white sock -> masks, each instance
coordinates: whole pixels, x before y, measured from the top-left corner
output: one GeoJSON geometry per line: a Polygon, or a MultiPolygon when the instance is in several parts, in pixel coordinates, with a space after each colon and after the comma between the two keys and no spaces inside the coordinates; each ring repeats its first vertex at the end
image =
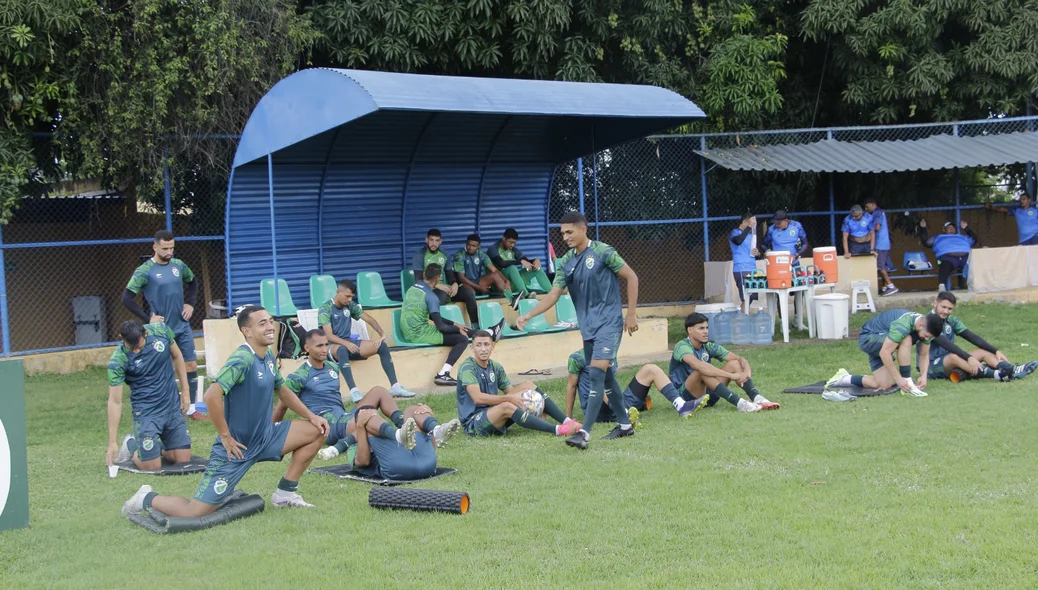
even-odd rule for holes
{"type": "Polygon", "coordinates": [[[448,364],[445,363],[441,369],[440,373],[438,374],[448,374],[449,376],[451,369],[452,371],[452,365],[448,364]]]}
{"type": "Polygon", "coordinates": [[[632,424],[628,423],[626,424],[621,424],[620,427],[622,431],[630,430],[633,426],[632,424]]]}
{"type": "Polygon", "coordinates": [[[391,384],[391,389],[395,389],[402,388],[402,387],[399,382],[398,382],[391,384]]]}
{"type": "Polygon", "coordinates": [[[580,428],[579,433],[583,435],[585,441],[588,441],[590,437],[589,433],[585,430],[580,428]]]}
{"type": "Polygon", "coordinates": [[[395,434],[395,438],[398,443],[402,445],[404,444],[404,433],[403,428],[399,428],[395,434]]]}
{"type": "Polygon", "coordinates": [[[737,409],[742,409],[747,406],[751,404],[752,403],[748,401],[743,398],[740,398],[737,404],[737,409]]]}
{"type": "Polygon", "coordinates": [[[846,376],[842,377],[837,381],[836,386],[848,386],[852,384],[852,378],[851,374],[846,376]]]}
{"type": "Polygon", "coordinates": [[[672,405],[676,408],[674,409],[680,410],[683,406],[685,402],[684,398],[678,397],[672,403],[672,405]]]}
{"type": "Polygon", "coordinates": [[[995,372],[994,370],[993,378],[994,380],[999,381],[1001,380],[1001,375],[1000,371],[996,370],[995,372]]]}

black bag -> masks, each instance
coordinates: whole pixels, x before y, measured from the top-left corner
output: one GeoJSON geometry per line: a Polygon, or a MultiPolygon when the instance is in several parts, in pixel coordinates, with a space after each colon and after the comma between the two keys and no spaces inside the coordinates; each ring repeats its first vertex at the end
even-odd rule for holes
{"type": "Polygon", "coordinates": [[[306,331],[296,319],[289,319],[287,323],[282,321],[277,322],[280,336],[278,346],[278,358],[294,359],[303,355],[303,345],[305,341],[306,331]]]}

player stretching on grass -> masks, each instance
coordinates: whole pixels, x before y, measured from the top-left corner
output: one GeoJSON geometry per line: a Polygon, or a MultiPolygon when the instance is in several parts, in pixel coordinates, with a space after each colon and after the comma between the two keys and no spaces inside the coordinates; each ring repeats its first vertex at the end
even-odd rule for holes
{"type": "MultiPolygon", "coordinates": [[[[677,390],[665,372],[657,365],[651,363],[641,366],[622,394],[623,402],[632,424],[638,425],[639,412],[646,411],[651,408],[650,388],[654,385],[671,402],[682,417],[689,415],[696,402],[692,401],[675,403],[679,399],[677,390]]],[[[586,413],[590,379],[584,352],[580,350],[571,354],[568,361],[568,378],[566,396],[566,415],[571,417],[575,399],[579,393],[581,409],[586,413]]],[[[604,403],[595,422],[616,422],[612,409],[604,403]]]]}
{"type": "MultiPolygon", "coordinates": [[[[414,480],[427,478],[435,474],[437,463],[436,448],[443,446],[448,438],[437,438],[433,433],[448,425],[439,425],[430,408],[422,403],[410,406],[403,410],[404,428],[398,430],[384,420],[375,407],[368,405],[362,399],[362,404],[358,407],[355,418],[348,423],[347,438],[353,440],[346,453],[347,463],[365,476],[396,480],[414,480]],[[416,428],[408,428],[418,421],[421,425],[416,428]],[[402,442],[398,433],[405,433],[402,442]]],[[[386,395],[385,399],[393,402],[384,388],[375,388],[368,396],[379,390],[386,395]]],[[[383,405],[382,413],[387,411],[383,405]]]]}
{"type": "Polygon", "coordinates": [[[456,392],[459,417],[467,434],[471,436],[503,435],[512,424],[561,436],[570,436],[578,430],[580,424],[565,416],[560,408],[542,391],[529,381],[513,385],[503,367],[491,358],[495,343],[490,332],[481,330],[474,333],[472,341],[473,356],[466,359],[459,367],[459,378],[456,392]],[[553,425],[525,410],[520,396],[521,392],[536,389],[544,398],[544,412],[561,424],[553,425]]]}
{"type": "Polygon", "coordinates": [[[168,516],[199,517],[212,513],[230,493],[252,465],[260,461],[278,461],[291,452],[292,459],[271,500],[274,506],[313,507],[297,493],[298,480],[321,447],[328,429],[327,420],[311,412],[284,383],[271,348],[275,338],[275,322],[263,307],[247,306],[238,313],[237,323],[247,342],[233,352],[204,396],[210,419],[218,435],[213,445],[209,464],[193,499],[157,495],[148,484],[143,486],[123,505],[122,515],[136,514],[151,506],[168,516]],[[274,394],[305,421],[272,422],[274,394]]]}
{"type": "Polygon", "coordinates": [[[925,316],[906,309],[891,309],[875,316],[863,325],[859,338],[859,348],[868,355],[873,375],[851,375],[842,367],[826,384],[826,389],[851,385],[873,389],[887,389],[897,384],[903,394],[919,397],[928,395],[921,390],[927,385],[927,373],[921,373],[917,383],[911,380],[911,356],[913,345],[918,342],[922,343],[917,353],[917,361],[929,358],[930,341],[941,333],[943,320],[937,315],[932,313],[925,316]]]}
{"type": "Polygon", "coordinates": [[[673,384],[682,387],[678,398],[670,400],[682,416],[688,416],[699,410],[706,401],[707,394],[712,394],[731,402],[740,412],[754,412],[779,409],[780,405],[766,399],[759,391],[752,380],[752,370],[746,359],[709,340],[708,317],[699,313],[693,313],[686,317],[685,322],[687,337],[675,346],[670,363],[670,379],[673,384]],[[752,401],[746,401],[727,387],[733,380],[750,396],[752,401]],[[726,364],[721,367],[715,367],[710,363],[714,358],[726,364]]]}
{"type": "Polygon", "coordinates": [[[633,435],[634,431],[626,412],[612,360],[616,357],[624,328],[632,335],[638,328],[637,311],[638,277],[611,246],[588,239],[586,218],[580,212],[569,212],[560,219],[563,238],[571,249],[556,262],[556,274],[552,290],[543,297],[535,308],[518,318],[517,326],[520,330],[532,318],[543,313],[556,304],[564,289],[568,289],[573,300],[584,345],[585,358],[590,365],[587,411],[581,430],[566,440],[566,444],[586,450],[591,430],[599,413],[604,396],[608,396],[609,405],[617,419],[618,425],[604,438],[611,439],[633,435]],[[625,321],[623,314],[618,277],[627,280],[628,310],[625,321]]]}

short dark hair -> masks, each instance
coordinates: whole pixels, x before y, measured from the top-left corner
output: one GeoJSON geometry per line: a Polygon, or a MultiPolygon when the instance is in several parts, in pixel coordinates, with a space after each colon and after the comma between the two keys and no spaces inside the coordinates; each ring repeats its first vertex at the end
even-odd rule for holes
{"type": "Polygon", "coordinates": [[[474,233],[469,235],[468,235],[466,239],[466,242],[473,241],[477,243],[481,242],[480,236],[478,234],[474,233]]]}
{"type": "Polygon", "coordinates": [[[940,316],[934,313],[929,313],[926,317],[925,329],[934,337],[938,336],[942,334],[944,321],[940,316]]]}
{"type": "Polygon", "coordinates": [[[519,236],[517,232],[514,228],[508,228],[504,230],[503,237],[506,239],[513,239],[518,240],[519,236]]]}
{"type": "Polygon", "coordinates": [[[698,313],[693,313],[688,315],[685,319],[685,327],[686,329],[704,322],[708,322],[708,318],[704,314],[698,313]]]}
{"type": "Polygon", "coordinates": [[[740,222],[745,221],[751,218],[755,215],[751,212],[747,211],[741,215],[740,222]]]}
{"type": "Polygon", "coordinates": [[[563,215],[560,220],[560,224],[573,224],[586,227],[588,224],[587,219],[583,214],[578,211],[570,211],[563,215]]]}
{"type": "Polygon", "coordinates": [[[783,209],[778,209],[775,213],[773,217],[773,221],[779,221],[784,220],[788,218],[787,212],[783,209]]]}
{"type": "Polygon", "coordinates": [[[257,312],[266,310],[263,307],[254,305],[247,305],[238,312],[237,319],[237,324],[240,330],[247,326],[249,323],[251,315],[257,312]]]}
{"type": "Polygon", "coordinates": [[[435,228],[433,228],[428,230],[426,237],[442,237],[440,230],[435,228]]]}
{"type": "Polygon", "coordinates": [[[440,265],[434,263],[429,265],[425,267],[423,274],[424,280],[431,280],[440,277],[442,273],[442,269],[440,265]]]}
{"type": "Polygon", "coordinates": [[[338,282],[338,288],[349,289],[355,296],[357,293],[357,288],[356,284],[352,281],[347,279],[344,279],[338,282]]]}
{"type": "Polygon", "coordinates": [[[315,338],[319,336],[325,336],[325,332],[320,329],[312,329],[307,331],[305,335],[304,343],[308,344],[315,338]]]}
{"type": "Polygon", "coordinates": [[[936,297],[936,301],[947,301],[953,304],[957,304],[957,298],[952,292],[943,290],[938,293],[936,297]]]}
{"type": "Polygon", "coordinates": [[[489,338],[493,341],[493,335],[489,331],[480,329],[472,333],[471,339],[473,342],[478,338],[489,338]]]}
{"type": "Polygon", "coordinates": [[[172,232],[165,230],[158,230],[154,235],[154,243],[158,243],[162,241],[170,241],[174,240],[174,235],[172,232]]]}
{"type": "Polygon", "coordinates": [[[878,205],[876,198],[872,197],[871,197],[864,199],[864,204],[873,204],[878,205]]]}
{"type": "Polygon", "coordinates": [[[139,320],[131,319],[123,322],[120,327],[120,334],[124,342],[128,344],[137,345],[145,334],[144,326],[139,320]]]}

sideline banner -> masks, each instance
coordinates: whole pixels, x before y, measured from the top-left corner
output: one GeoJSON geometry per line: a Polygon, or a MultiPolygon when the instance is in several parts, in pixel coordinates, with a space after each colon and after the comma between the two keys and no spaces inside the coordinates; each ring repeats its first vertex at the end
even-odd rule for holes
{"type": "Polygon", "coordinates": [[[0,361],[0,532],[8,529],[28,527],[29,523],[28,477],[27,469],[25,398],[23,363],[20,359],[0,361]]]}

